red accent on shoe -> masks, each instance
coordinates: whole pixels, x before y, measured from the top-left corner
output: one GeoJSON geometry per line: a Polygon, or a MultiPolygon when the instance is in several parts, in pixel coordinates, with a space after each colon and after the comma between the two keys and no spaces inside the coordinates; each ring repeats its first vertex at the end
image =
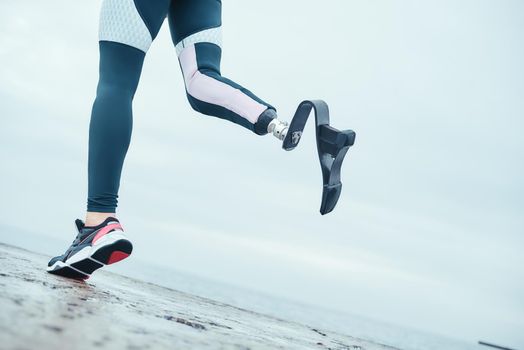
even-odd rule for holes
{"type": "Polygon", "coordinates": [[[108,233],[112,230],[114,230],[118,229],[123,230],[120,224],[116,223],[114,224],[108,225],[100,229],[100,230],[95,236],[93,239],[92,244],[95,244],[96,241],[108,233]]]}
{"type": "Polygon", "coordinates": [[[120,251],[114,251],[110,256],[107,263],[108,265],[111,264],[115,263],[124,259],[128,257],[130,254],[120,251]]]}

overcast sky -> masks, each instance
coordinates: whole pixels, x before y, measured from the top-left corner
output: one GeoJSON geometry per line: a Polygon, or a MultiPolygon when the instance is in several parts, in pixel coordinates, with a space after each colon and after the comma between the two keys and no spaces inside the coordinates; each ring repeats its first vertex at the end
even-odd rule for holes
{"type": "MultiPolygon", "coordinates": [[[[339,128],[353,128],[358,137],[343,166],[344,191],[334,212],[324,217],[319,214],[321,182],[312,123],[307,126],[300,148],[284,153],[275,138],[255,136],[237,125],[193,112],[186,101],[182,77],[166,24],[148,54],[134,105],[133,135],[122,178],[118,216],[136,245],[133,258],[273,294],[473,341],[483,339],[524,348],[524,260],[522,256],[524,216],[524,68],[524,2],[518,0],[358,1],[255,1],[225,0],[223,5],[224,39],[222,72],[276,106],[281,117],[288,120],[301,99],[322,98],[330,104],[332,125],[339,128]]],[[[30,231],[60,243],[47,254],[61,253],[74,238],[73,219],[84,217],[87,188],[87,142],[90,111],[96,87],[98,64],[98,1],[0,1],[0,223],[30,231]]],[[[2,231],[0,238],[8,242],[10,233],[2,231]]]]}

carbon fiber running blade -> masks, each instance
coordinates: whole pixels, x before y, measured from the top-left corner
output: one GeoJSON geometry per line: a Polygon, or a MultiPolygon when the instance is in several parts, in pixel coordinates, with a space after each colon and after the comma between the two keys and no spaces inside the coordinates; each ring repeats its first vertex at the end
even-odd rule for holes
{"type": "Polygon", "coordinates": [[[291,122],[282,147],[288,151],[293,150],[298,144],[302,136],[303,130],[312,110],[315,112],[317,149],[323,178],[323,186],[320,213],[324,215],[332,211],[335,207],[341,194],[342,184],[340,179],[341,167],[345,156],[349,148],[354,144],[356,135],[354,131],[350,130],[341,131],[330,126],[329,123],[329,109],[327,103],[321,100],[305,100],[299,105],[291,122]]]}

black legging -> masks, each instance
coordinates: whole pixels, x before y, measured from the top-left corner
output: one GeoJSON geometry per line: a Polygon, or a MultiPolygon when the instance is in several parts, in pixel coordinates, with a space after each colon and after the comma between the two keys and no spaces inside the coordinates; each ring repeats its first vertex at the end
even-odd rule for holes
{"type": "Polygon", "coordinates": [[[132,101],[137,88],[146,52],[159,31],[164,19],[168,17],[172,39],[175,46],[184,78],[188,100],[195,111],[229,120],[261,135],[266,134],[269,122],[276,116],[275,108],[260,99],[248,90],[221,75],[220,70],[221,48],[221,0],[103,0],[100,18],[100,55],[99,80],[96,99],[93,106],[89,131],[88,188],[87,210],[91,212],[115,212],[123,163],[129,146],[132,130],[132,101]]]}

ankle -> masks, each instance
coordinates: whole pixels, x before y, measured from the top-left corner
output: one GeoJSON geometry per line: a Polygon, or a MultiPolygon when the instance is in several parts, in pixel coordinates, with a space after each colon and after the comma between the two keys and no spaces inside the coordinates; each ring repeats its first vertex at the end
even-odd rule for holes
{"type": "Polygon", "coordinates": [[[96,212],[86,212],[85,226],[96,226],[100,224],[106,219],[109,217],[116,217],[116,213],[96,212]]]}

